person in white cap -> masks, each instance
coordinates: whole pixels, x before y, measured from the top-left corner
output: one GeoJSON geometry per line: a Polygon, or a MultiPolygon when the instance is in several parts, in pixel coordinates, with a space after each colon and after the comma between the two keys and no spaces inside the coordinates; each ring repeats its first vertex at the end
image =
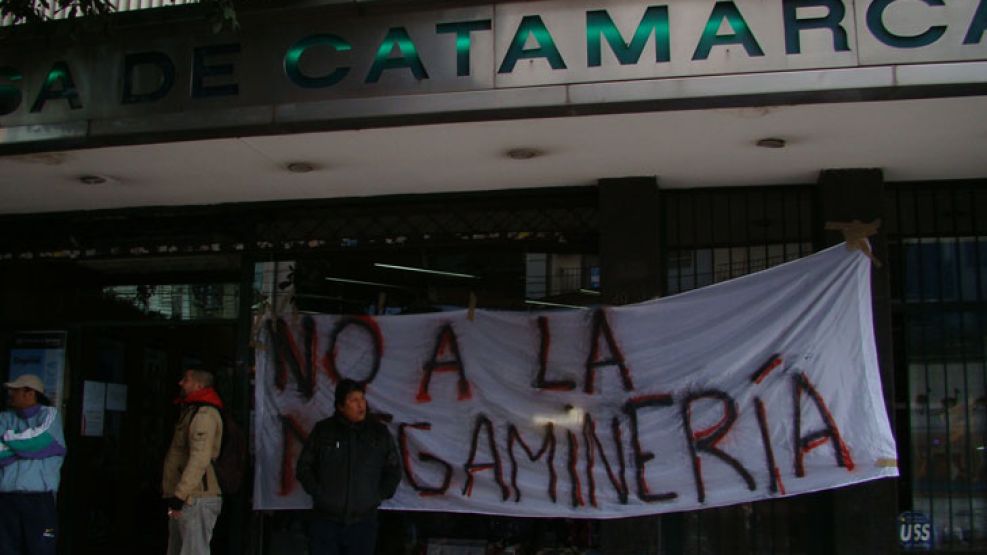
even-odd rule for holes
{"type": "Polygon", "coordinates": [[[55,497],[60,483],[60,472],[66,451],[60,415],[45,395],[44,383],[37,375],[25,374],[12,381],[3,384],[8,394],[8,409],[0,413],[0,508],[0,553],[7,555],[54,555],[56,547],[57,514],[55,497]]]}

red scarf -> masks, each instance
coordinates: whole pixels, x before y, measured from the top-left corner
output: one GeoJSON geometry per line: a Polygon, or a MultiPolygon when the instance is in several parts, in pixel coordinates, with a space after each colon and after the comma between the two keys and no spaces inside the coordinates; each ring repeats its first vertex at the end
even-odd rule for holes
{"type": "Polygon", "coordinates": [[[207,404],[212,405],[219,409],[223,409],[223,403],[215,390],[211,387],[206,387],[193,392],[183,397],[180,397],[174,401],[180,404],[207,404]]]}

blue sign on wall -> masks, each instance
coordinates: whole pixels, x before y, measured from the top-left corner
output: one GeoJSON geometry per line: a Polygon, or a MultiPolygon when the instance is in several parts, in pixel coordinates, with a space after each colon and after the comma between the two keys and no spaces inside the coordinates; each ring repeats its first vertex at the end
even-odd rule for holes
{"type": "Polygon", "coordinates": [[[903,549],[912,551],[927,550],[931,550],[933,543],[933,529],[931,521],[924,513],[911,511],[907,511],[900,514],[898,518],[898,532],[900,545],[903,549]]]}

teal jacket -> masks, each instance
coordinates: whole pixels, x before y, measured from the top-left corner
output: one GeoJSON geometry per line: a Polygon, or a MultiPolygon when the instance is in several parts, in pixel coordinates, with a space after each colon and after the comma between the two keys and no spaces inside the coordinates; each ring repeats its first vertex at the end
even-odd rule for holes
{"type": "Polygon", "coordinates": [[[0,492],[57,492],[60,481],[60,472],[66,451],[60,415],[54,407],[35,405],[28,408],[15,411],[9,410],[0,413],[0,492]]]}

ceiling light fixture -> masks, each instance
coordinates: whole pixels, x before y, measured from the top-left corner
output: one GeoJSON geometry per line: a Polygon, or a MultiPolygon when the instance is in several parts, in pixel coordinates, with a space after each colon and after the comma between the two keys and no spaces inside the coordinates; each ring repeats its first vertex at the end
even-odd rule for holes
{"type": "Polygon", "coordinates": [[[589,308],[584,306],[573,305],[543,301],[532,300],[530,299],[525,299],[525,304],[550,307],[561,308],[581,309],[585,310],[589,308]]]}
{"type": "Polygon", "coordinates": [[[77,177],[79,181],[84,184],[89,185],[97,185],[106,183],[108,181],[105,177],[93,174],[88,174],[77,177]]]}
{"type": "Polygon", "coordinates": [[[468,274],[434,270],[416,267],[395,265],[380,263],[374,263],[374,266],[380,268],[404,271],[408,271],[436,275],[469,279],[479,279],[479,276],[468,274]]]}
{"type": "Polygon", "coordinates": [[[292,173],[307,173],[311,172],[315,169],[314,165],[308,162],[292,162],[287,164],[286,167],[287,170],[292,173]]]}
{"type": "Polygon", "coordinates": [[[784,139],[773,137],[759,139],[756,143],[756,146],[763,148],[776,149],[784,148],[786,146],[786,142],[784,139]]]}
{"type": "Polygon", "coordinates": [[[516,160],[528,160],[539,156],[543,153],[541,151],[533,148],[514,148],[506,152],[506,155],[510,158],[516,160]]]}

